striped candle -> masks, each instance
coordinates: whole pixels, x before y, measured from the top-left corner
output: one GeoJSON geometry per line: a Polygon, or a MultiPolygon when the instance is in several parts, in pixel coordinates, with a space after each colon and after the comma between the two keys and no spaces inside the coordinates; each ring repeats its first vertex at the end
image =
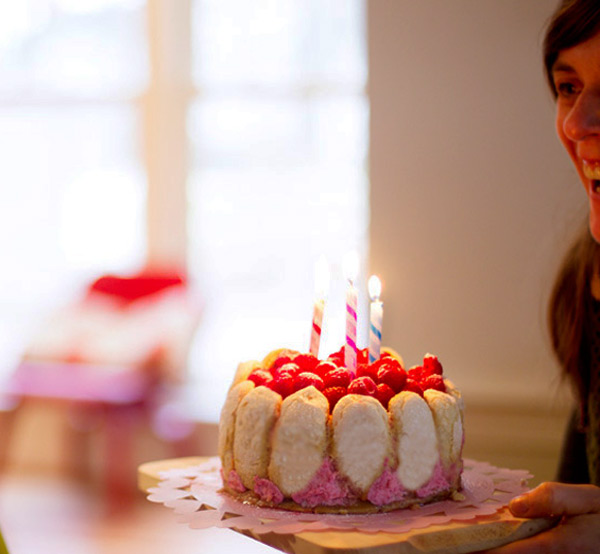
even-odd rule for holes
{"type": "Polygon", "coordinates": [[[357,290],[354,286],[353,281],[358,271],[358,257],[356,253],[353,253],[346,258],[345,265],[345,275],[348,281],[348,286],[346,292],[346,340],[344,353],[345,365],[348,368],[352,375],[356,375],[357,359],[357,305],[358,297],[357,290]]]}
{"type": "Polygon", "coordinates": [[[378,277],[374,275],[369,278],[368,286],[369,294],[371,299],[370,310],[369,339],[369,363],[373,363],[380,358],[382,329],[383,304],[379,299],[381,292],[381,283],[378,277]]]}
{"type": "Polygon", "coordinates": [[[323,314],[325,305],[325,297],[327,293],[329,278],[329,272],[325,258],[320,258],[315,267],[315,283],[316,299],[314,305],[310,344],[310,353],[317,357],[319,352],[320,342],[322,331],[323,314]]]}

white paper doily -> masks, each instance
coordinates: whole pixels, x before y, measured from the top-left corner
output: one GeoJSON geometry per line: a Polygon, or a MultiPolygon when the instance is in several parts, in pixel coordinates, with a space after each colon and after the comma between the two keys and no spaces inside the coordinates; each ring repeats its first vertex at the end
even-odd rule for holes
{"type": "Polygon", "coordinates": [[[468,521],[478,517],[492,515],[507,505],[510,499],[528,490],[527,481],[533,476],[525,470],[500,469],[487,463],[465,459],[462,480],[464,501],[447,500],[422,506],[378,514],[356,514],[342,515],[302,513],[259,507],[243,503],[221,492],[220,459],[214,457],[199,465],[181,469],[173,469],[160,473],[161,480],[157,486],[148,490],[148,500],[162,504],[176,513],[180,522],[187,524],[194,529],[204,529],[210,527],[234,528],[238,530],[249,530],[260,534],[270,532],[288,534],[304,531],[336,530],[355,530],[367,533],[383,532],[400,533],[455,521],[468,521]]]}

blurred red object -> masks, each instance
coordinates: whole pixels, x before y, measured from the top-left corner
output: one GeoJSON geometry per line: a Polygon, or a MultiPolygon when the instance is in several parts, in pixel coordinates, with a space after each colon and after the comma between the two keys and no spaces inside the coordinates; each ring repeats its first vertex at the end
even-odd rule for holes
{"type": "Polygon", "coordinates": [[[107,275],[100,277],[91,284],[88,290],[89,295],[101,294],[106,295],[127,304],[163,291],[171,287],[185,287],[187,283],[185,279],[181,275],[177,274],[144,271],[136,275],[129,277],[111,275],[107,275]]]}
{"type": "MultiPolygon", "coordinates": [[[[189,348],[200,318],[201,305],[185,277],[174,271],[145,270],[130,276],[104,275],[91,282],[84,295],[51,314],[32,338],[20,364],[15,370],[4,392],[17,400],[51,400],[66,403],[73,411],[77,421],[92,412],[102,419],[106,442],[105,459],[105,485],[112,504],[116,506],[131,498],[136,485],[131,480],[136,429],[142,422],[150,426],[158,437],[164,438],[177,448],[186,447],[194,424],[184,416],[173,418],[171,412],[165,414],[165,407],[174,404],[168,393],[185,381],[189,348]],[[175,435],[164,435],[164,420],[178,431],[175,435]]],[[[14,411],[20,411],[18,403],[14,411]]]]}

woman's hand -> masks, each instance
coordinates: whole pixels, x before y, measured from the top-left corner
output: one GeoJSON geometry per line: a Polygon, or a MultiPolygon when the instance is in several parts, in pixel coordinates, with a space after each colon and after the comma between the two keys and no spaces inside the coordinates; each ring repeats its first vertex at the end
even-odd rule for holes
{"type": "Polygon", "coordinates": [[[552,553],[569,554],[600,553],[600,487],[589,485],[571,485],[552,482],[548,482],[512,500],[508,506],[514,516],[528,518],[562,516],[561,521],[554,527],[535,536],[488,551],[488,554],[521,554],[552,553]]]}

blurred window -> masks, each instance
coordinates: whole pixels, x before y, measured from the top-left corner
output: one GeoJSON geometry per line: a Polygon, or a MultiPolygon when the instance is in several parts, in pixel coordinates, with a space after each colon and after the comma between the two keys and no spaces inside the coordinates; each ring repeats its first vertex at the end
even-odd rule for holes
{"type": "Polygon", "coordinates": [[[325,255],[332,269],[332,286],[326,310],[322,352],[340,348],[344,331],[342,256],[357,249],[365,260],[368,219],[368,111],[364,0],[23,0],[0,0],[0,145],[4,170],[0,208],[0,237],[6,270],[0,274],[0,355],[8,368],[35,318],[101,272],[135,270],[147,260],[185,262],[205,302],[205,310],[190,361],[190,372],[206,400],[204,417],[215,418],[236,364],[280,346],[307,349],[313,298],[313,269],[318,256],[325,255]]]}

